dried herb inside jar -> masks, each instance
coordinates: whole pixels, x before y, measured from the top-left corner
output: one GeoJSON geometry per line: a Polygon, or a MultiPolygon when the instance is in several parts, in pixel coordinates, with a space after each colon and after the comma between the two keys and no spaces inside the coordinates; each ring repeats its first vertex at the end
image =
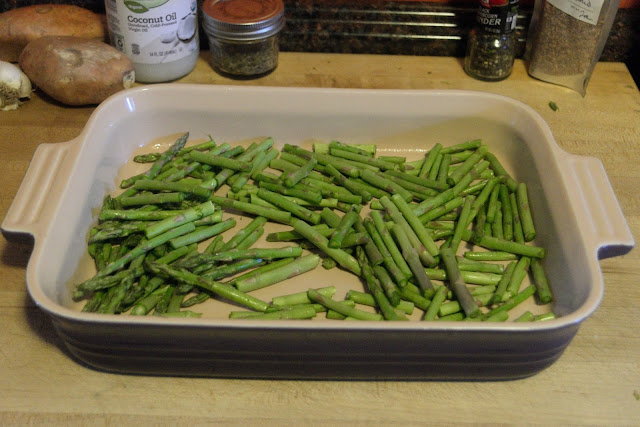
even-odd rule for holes
{"type": "Polygon", "coordinates": [[[518,0],[480,0],[476,17],[476,24],[469,35],[465,60],[465,71],[473,77],[483,80],[495,81],[504,79],[510,75],[513,67],[515,53],[516,37],[515,28],[518,10],[518,0]]]}
{"type": "Polygon", "coordinates": [[[278,63],[279,39],[279,31],[284,27],[284,5],[282,0],[205,0],[203,4],[203,27],[208,37],[211,54],[211,63],[214,69],[224,74],[240,78],[253,78],[261,76],[275,69],[278,63]]]}
{"type": "Polygon", "coordinates": [[[246,41],[236,41],[216,39],[212,39],[210,43],[210,48],[212,59],[212,65],[221,72],[239,76],[258,76],[271,71],[276,68],[278,61],[278,35],[275,35],[262,40],[246,41]]]}

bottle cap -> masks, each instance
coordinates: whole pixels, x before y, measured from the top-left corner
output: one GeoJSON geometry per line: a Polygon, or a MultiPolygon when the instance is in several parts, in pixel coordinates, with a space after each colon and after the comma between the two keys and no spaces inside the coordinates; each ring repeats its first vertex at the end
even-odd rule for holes
{"type": "Polygon", "coordinates": [[[232,40],[254,40],[268,37],[280,31],[284,24],[284,5],[282,0],[206,0],[203,4],[203,26],[210,35],[221,38],[232,40]]]}

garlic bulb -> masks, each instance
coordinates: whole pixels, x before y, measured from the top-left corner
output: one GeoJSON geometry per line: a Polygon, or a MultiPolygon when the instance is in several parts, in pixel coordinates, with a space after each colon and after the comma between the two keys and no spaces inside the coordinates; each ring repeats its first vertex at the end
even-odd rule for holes
{"type": "Polygon", "coordinates": [[[0,61],[0,110],[12,110],[18,107],[21,99],[30,98],[32,89],[31,83],[28,77],[22,72],[18,66],[8,62],[0,61]]]}

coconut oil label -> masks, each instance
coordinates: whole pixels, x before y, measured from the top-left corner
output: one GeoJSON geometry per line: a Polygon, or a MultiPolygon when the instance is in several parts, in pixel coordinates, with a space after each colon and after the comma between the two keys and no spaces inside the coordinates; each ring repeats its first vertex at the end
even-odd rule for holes
{"type": "Polygon", "coordinates": [[[480,0],[478,12],[476,15],[476,19],[479,25],[486,31],[490,33],[501,34],[506,34],[512,32],[515,28],[519,4],[519,0],[480,0]]]}
{"type": "Polygon", "coordinates": [[[180,0],[106,0],[106,12],[108,16],[109,30],[112,45],[131,58],[135,63],[152,64],[160,64],[182,59],[198,49],[197,18],[197,0],[184,1],[180,0]]]}
{"type": "Polygon", "coordinates": [[[550,4],[567,14],[583,22],[596,26],[605,0],[547,0],[550,4]]]}

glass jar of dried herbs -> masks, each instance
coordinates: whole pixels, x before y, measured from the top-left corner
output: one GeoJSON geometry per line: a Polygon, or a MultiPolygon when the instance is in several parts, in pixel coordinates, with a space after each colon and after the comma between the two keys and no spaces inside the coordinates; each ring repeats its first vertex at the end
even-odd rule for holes
{"type": "Polygon", "coordinates": [[[206,0],[203,4],[203,26],[209,41],[211,64],[213,68],[222,74],[232,77],[249,78],[255,78],[267,74],[277,67],[279,48],[279,33],[284,25],[284,5],[282,0],[206,0]]]}
{"type": "Polygon", "coordinates": [[[504,79],[511,74],[514,61],[516,41],[516,34],[515,29],[519,5],[519,0],[480,0],[476,16],[476,22],[469,34],[464,65],[465,71],[474,78],[490,81],[496,81],[504,79]]]}
{"type": "Polygon", "coordinates": [[[573,89],[585,96],[588,82],[605,45],[619,5],[619,0],[536,0],[529,31],[525,56],[529,61],[529,74],[538,79],[573,89]]]}

